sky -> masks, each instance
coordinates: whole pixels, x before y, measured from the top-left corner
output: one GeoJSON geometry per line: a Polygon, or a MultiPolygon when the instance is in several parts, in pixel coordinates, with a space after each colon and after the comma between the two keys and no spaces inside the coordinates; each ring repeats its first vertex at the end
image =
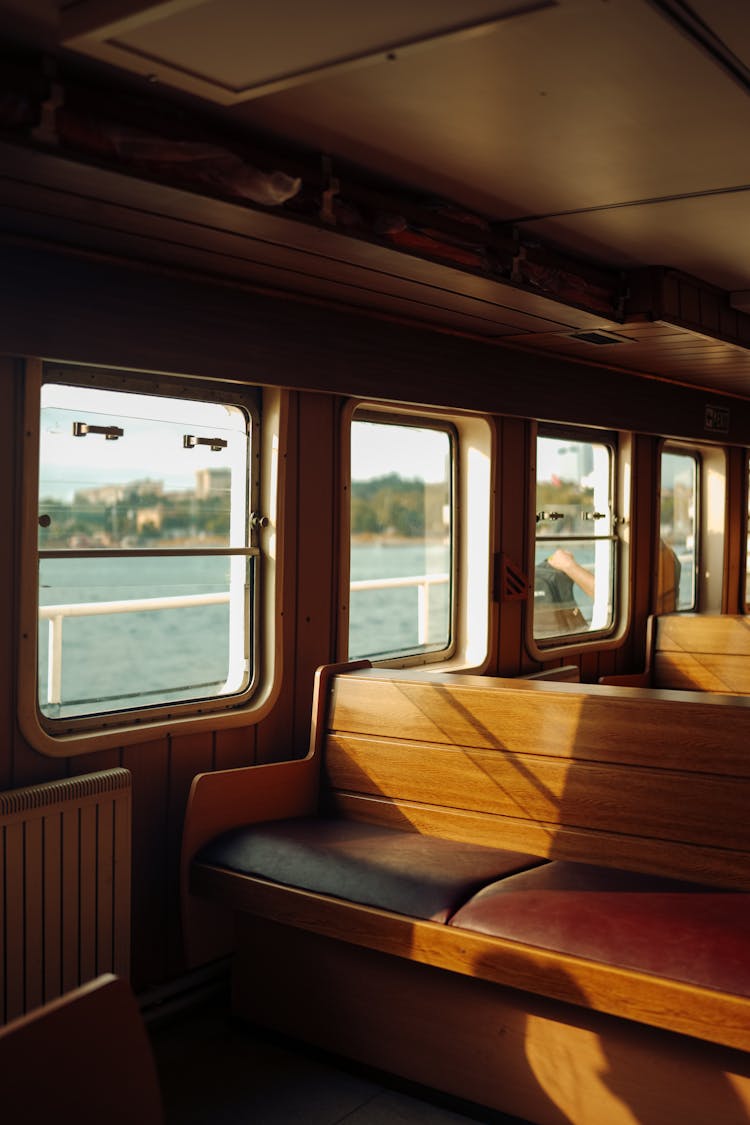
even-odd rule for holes
{"type": "Polygon", "coordinates": [[[51,384],[45,384],[42,389],[40,448],[40,496],[71,501],[76,490],[106,484],[123,484],[146,479],[162,481],[167,491],[194,487],[196,469],[235,466],[245,469],[246,423],[244,413],[236,407],[219,404],[51,384]],[[73,424],[76,420],[102,426],[118,425],[125,432],[121,438],[109,441],[103,435],[90,433],[83,437],[73,437],[73,424]],[[229,443],[226,449],[216,453],[203,445],[186,450],[182,441],[185,434],[222,437],[229,443]]]}
{"type": "Polygon", "coordinates": [[[353,480],[365,480],[386,475],[394,472],[407,479],[417,478],[429,482],[444,481],[446,477],[446,459],[450,451],[450,442],[446,431],[409,426],[354,421],[352,426],[351,445],[351,474],[353,480]]]}

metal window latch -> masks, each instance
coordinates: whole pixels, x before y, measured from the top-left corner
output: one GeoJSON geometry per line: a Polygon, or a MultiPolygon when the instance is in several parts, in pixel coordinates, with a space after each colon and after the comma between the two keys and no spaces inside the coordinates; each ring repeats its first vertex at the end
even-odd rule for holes
{"type": "Polygon", "coordinates": [[[269,523],[269,519],[268,517],[257,512],[251,512],[249,518],[249,525],[251,530],[254,530],[267,527],[269,523]]]}
{"type": "Polygon", "coordinates": [[[220,451],[228,445],[227,440],[217,437],[198,437],[187,433],[183,437],[183,448],[193,448],[197,446],[208,446],[212,451],[216,452],[220,451]]]}
{"type": "Polygon", "coordinates": [[[594,521],[606,518],[606,514],[594,511],[595,512],[583,512],[581,518],[584,520],[590,521],[594,521]]]}
{"type": "Polygon", "coordinates": [[[536,522],[539,522],[543,520],[558,520],[564,518],[564,513],[553,511],[551,512],[544,511],[536,513],[536,522]]]}
{"type": "Polygon", "coordinates": [[[78,437],[90,434],[99,434],[104,435],[106,440],[116,440],[124,435],[124,430],[116,426],[103,426],[93,425],[83,422],[73,422],[73,436],[78,437]]]}

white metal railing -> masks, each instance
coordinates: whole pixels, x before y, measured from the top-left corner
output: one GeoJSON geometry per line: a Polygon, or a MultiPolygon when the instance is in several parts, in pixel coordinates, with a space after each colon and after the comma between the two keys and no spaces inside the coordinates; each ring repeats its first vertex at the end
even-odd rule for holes
{"type": "Polygon", "coordinates": [[[429,592],[431,587],[437,585],[444,585],[448,583],[450,576],[446,573],[425,575],[355,580],[350,583],[351,592],[360,591],[397,588],[417,587],[418,605],[417,610],[418,644],[423,645],[427,644],[429,640],[429,592]]]}
{"type": "MultiPolygon", "coordinates": [[[[217,593],[51,605],[39,606],[39,619],[49,621],[48,643],[47,704],[61,704],[62,698],[63,625],[66,618],[175,609],[229,603],[230,592],[217,593]]],[[[429,591],[432,586],[448,584],[448,573],[425,575],[357,580],[350,583],[351,592],[382,589],[417,587],[418,601],[418,644],[427,644],[429,636],[429,591]]]]}
{"type": "Polygon", "coordinates": [[[66,618],[174,609],[229,603],[230,592],[215,593],[154,598],[147,598],[41,606],[39,608],[39,619],[49,621],[48,653],[47,704],[60,704],[62,700],[62,658],[63,626],[66,618]]]}

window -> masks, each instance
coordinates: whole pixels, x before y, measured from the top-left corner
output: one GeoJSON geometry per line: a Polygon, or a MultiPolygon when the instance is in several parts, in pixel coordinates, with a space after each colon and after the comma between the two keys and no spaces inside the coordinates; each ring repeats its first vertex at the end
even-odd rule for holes
{"type": "Polygon", "coordinates": [[[699,463],[698,454],[664,450],[661,459],[660,492],[660,544],[658,564],[656,613],[695,610],[697,603],[697,562],[699,463]]]}
{"type": "Polygon", "coordinates": [[[351,426],[350,531],[350,581],[348,647],[349,658],[387,659],[412,654],[447,653],[453,642],[453,576],[455,434],[451,426],[363,411],[354,415],[351,426]]]}
{"type": "Polygon", "coordinates": [[[536,514],[533,619],[533,638],[542,641],[610,630],[614,624],[614,602],[616,551],[615,518],[613,508],[614,466],[614,441],[592,440],[549,431],[537,437],[536,514]]]}
{"type": "Polygon", "coordinates": [[[38,510],[38,628],[36,665],[37,709],[46,730],[60,731],[150,718],[157,708],[175,714],[246,701],[256,679],[253,638],[258,586],[256,532],[251,516],[257,483],[250,480],[253,446],[257,439],[257,411],[252,401],[196,389],[194,397],[177,397],[167,384],[155,391],[118,389],[125,380],[100,374],[74,384],[62,371],[42,384],[40,406],[38,510]]]}

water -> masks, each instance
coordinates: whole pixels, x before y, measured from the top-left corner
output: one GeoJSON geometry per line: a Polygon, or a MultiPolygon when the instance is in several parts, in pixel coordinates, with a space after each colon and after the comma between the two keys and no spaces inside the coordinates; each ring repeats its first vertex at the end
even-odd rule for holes
{"type": "MultiPolygon", "coordinates": [[[[229,603],[212,605],[65,618],[63,626],[62,706],[48,702],[49,624],[39,621],[39,698],[42,711],[52,717],[65,717],[164,702],[210,697],[226,689],[230,670],[230,646],[232,635],[229,603]]],[[[225,557],[145,557],[92,559],[47,559],[40,562],[40,606],[226,593],[230,588],[230,566],[238,563],[225,557]]],[[[230,686],[236,691],[244,685],[238,682],[230,686]]],[[[245,559],[239,561],[244,573],[245,559]]]]}
{"type": "MultiPolygon", "coordinates": [[[[65,619],[63,630],[62,705],[48,703],[48,622],[39,622],[39,695],[42,711],[54,718],[96,713],[180,700],[210,698],[224,691],[235,692],[246,686],[247,670],[230,659],[230,645],[243,638],[244,622],[227,604],[65,619]]],[[[225,557],[50,559],[40,563],[40,602],[42,606],[225,592],[230,589],[230,560],[225,557]]],[[[397,653],[446,648],[450,643],[450,587],[448,583],[430,587],[428,638],[419,640],[418,593],[416,587],[351,592],[349,658],[376,657],[397,653]]],[[[391,544],[354,544],[351,553],[351,581],[448,573],[450,556],[447,544],[401,543],[391,544]]],[[[682,596],[689,597],[693,561],[684,558],[681,577],[682,596]]],[[[576,596],[586,614],[590,604],[578,591],[576,596]]]]}
{"type": "MultiPolygon", "coordinates": [[[[56,719],[190,699],[210,698],[226,690],[231,671],[230,648],[233,618],[228,604],[65,618],[63,627],[62,704],[48,702],[49,624],[39,621],[39,696],[42,712],[56,719]]],[[[40,563],[40,606],[49,606],[227,592],[230,587],[230,560],[225,557],[142,557],[93,559],[46,559],[40,563]]],[[[353,592],[351,602],[350,650],[352,657],[419,648],[416,588],[353,592]]],[[[449,552],[447,545],[400,544],[390,546],[358,545],[352,548],[352,580],[443,573],[448,572],[449,552]]],[[[449,641],[449,586],[432,586],[429,596],[429,647],[444,647],[449,641]]],[[[247,676],[229,686],[233,692],[242,689],[247,681],[247,676]]]]}
{"type": "MultiPolygon", "coordinates": [[[[350,599],[349,657],[354,659],[445,648],[450,644],[450,583],[430,585],[427,592],[428,618],[425,637],[419,636],[419,593],[416,587],[352,591],[350,599]]],[[[450,571],[450,546],[444,543],[425,543],[421,541],[415,544],[402,543],[353,544],[351,551],[351,581],[374,579],[446,574],[450,571]]]]}

